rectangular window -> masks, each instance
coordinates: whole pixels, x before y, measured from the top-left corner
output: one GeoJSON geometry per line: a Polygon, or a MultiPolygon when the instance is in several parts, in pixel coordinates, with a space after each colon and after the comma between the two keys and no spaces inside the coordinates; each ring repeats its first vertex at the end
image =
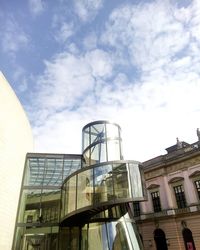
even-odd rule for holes
{"type": "Polygon", "coordinates": [[[186,201],[183,187],[184,186],[181,185],[173,187],[174,188],[175,196],[178,208],[185,208],[186,206],[186,201]]]}
{"type": "Polygon", "coordinates": [[[159,192],[157,191],[153,192],[151,192],[152,201],[154,210],[154,212],[160,212],[161,210],[161,206],[159,192]]]}
{"type": "Polygon", "coordinates": [[[198,181],[195,181],[195,184],[197,191],[199,199],[200,199],[200,180],[196,180],[198,181]]]}
{"type": "Polygon", "coordinates": [[[138,202],[133,202],[134,216],[136,217],[140,216],[141,212],[140,214],[140,203],[138,202]]]}

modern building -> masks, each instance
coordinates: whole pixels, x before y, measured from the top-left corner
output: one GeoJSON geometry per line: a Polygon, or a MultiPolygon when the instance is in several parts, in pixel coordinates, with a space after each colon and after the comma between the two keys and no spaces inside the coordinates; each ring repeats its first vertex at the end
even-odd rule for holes
{"type": "Polygon", "coordinates": [[[144,249],[153,250],[182,250],[184,249],[189,250],[200,249],[200,136],[199,131],[197,128],[198,141],[192,144],[177,140],[177,144],[167,148],[167,154],[156,157],[143,163],[147,190],[148,200],[139,204],[137,202],[137,214],[135,214],[138,227],[143,239],[144,249]]]}
{"type": "Polygon", "coordinates": [[[11,249],[17,211],[17,207],[20,191],[24,165],[25,156],[27,151],[33,151],[33,143],[31,129],[28,120],[22,107],[20,103],[15,94],[6,80],[2,73],[0,71],[0,249],[5,250],[9,250],[11,249]]]}
{"type": "Polygon", "coordinates": [[[142,167],[140,163],[136,161],[127,161],[123,160],[121,141],[121,128],[116,124],[105,121],[98,121],[89,124],[84,127],[82,131],[82,147],[83,151],[81,155],[28,153],[26,159],[17,216],[13,246],[13,250],[55,250],[57,249],[64,250],[68,249],[73,250],[81,249],[82,250],[114,250],[123,249],[130,250],[139,250],[143,249],[142,243],[135,224],[134,215],[133,202],[143,201],[146,197],[144,179],[142,167]]]}

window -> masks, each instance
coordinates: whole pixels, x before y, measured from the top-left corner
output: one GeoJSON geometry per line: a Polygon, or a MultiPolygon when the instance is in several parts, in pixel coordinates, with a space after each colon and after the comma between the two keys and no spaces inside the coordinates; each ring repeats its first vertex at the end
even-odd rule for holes
{"type": "Polygon", "coordinates": [[[200,199],[200,180],[197,180],[194,182],[196,187],[199,199],[200,199]]]}
{"type": "Polygon", "coordinates": [[[174,188],[175,196],[178,208],[185,208],[186,206],[186,202],[183,186],[181,185],[176,186],[172,187],[174,188]]]}
{"type": "Polygon", "coordinates": [[[136,217],[140,216],[140,203],[138,202],[133,202],[134,216],[136,217]]]}
{"type": "Polygon", "coordinates": [[[151,192],[152,201],[154,210],[154,212],[160,212],[161,210],[161,206],[159,192],[157,191],[153,192],[151,192]]]}

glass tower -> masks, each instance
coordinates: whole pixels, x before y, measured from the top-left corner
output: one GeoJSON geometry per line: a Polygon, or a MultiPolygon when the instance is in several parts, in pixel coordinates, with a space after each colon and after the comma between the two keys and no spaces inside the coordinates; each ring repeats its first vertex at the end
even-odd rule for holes
{"type": "Polygon", "coordinates": [[[138,202],[144,200],[145,196],[144,182],[142,168],[139,162],[135,161],[127,161],[123,160],[121,143],[121,128],[116,124],[105,121],[96,121],[85,126],[82,131],[82,143],[83,151],[82,155],[28,155],[27,157],[16,226],[15,239],[13,249],[38,249],[83,250],[119,250],[117,249],[136,250],[143,249],[142,244],[133,219],[134,215],[133,202],[138,202]]]}

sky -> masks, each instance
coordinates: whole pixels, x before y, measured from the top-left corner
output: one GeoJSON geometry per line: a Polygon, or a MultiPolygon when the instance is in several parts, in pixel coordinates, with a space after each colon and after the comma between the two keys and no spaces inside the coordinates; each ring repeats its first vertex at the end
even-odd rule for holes
{"type": "Polygon", "coordinates": [[[197,141],[196,130],[200,125],[199,115],[200,109],[200,0],[192,0],[79,0],[0,0],[0,68],[14,90],[22,104],[29,118],[34,136],[35,152],[64,153],[81,153],[81,139],[82,127],[88,123],[97,120],[107,120],[118,123],[122,129],[124,159],[143,161],[166,153],[165,148],[174,145],[177,137],[182,141],[190,143],[197,141]]]}

